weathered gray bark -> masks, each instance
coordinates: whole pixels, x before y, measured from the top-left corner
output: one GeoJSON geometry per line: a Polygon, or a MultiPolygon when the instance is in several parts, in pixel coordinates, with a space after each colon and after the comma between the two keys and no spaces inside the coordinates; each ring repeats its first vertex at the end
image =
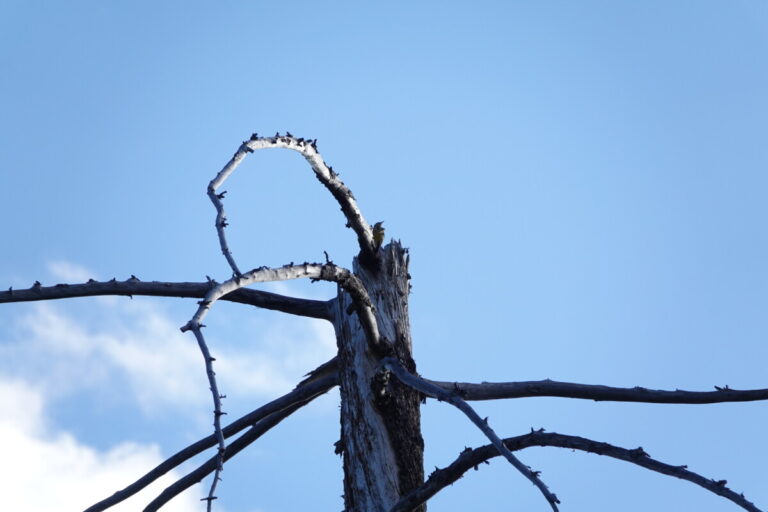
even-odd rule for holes
{"type": "Polygon", "coordinates": [[[408,253],[396,241],[380,249],[378,263],[366,265],[356,260],[353,268],[367,290],[374,306],[380,334],[392,343],[392,351],[387,354],[377,352],[372,348],[355,314],[351,298],[344,292],[340,293],[334,320],[339,351],[339,372],[341,395],[341,439],[338,447],[343,452],[345,509],[350,512],[372,512],[387,511],[398,502],[400,497],[423,484],[423,442],[420,429],[420,396],[394,379],[389,382],[382,382],[379,362],[385,355],[395,355],[411,372],[415,372],[408,314],[409,275],[408,270],[408,253]]]}

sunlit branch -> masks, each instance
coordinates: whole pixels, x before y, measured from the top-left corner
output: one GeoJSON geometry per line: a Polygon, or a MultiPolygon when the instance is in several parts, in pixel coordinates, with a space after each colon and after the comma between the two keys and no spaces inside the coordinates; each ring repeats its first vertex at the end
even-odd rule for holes
{"type": "MultiPolygon", "coordinates": [[[[641,448],[627,449],[581,437],[552,433],[548,433],[538,430],[525,435],[503,439],[503,443],[511,452],[534,446],[551,446],[583,451],[603,455],[635,464],[656,472],[686,480],[729,500],[746,510],[753,512],[761,512],[756,506],[745,498],[743,494],[739,494],[726,487],[726,481],[707,478],[688,470],[686,466],[678,466],[666,464],[653,459],[641,448]]],[[[500,454],[494,445],[490,444],[474,449],[466,448],[454,462],[442,469],[436,469],[424,484],[403,497],[389,512],[408,512],[429,499],[441,490],[457,481],[470,469],[477,469],[479,465],[500,454]]]]}
{"type": "MultiPolygon", "coordinates": [[[[311,373],[319,371],[324,374],[316,378],[310,377],[301,383],[292,391],[236,420],[222,429],[224,436],[228,438],[257,423],[271,414],[285,410],[298,404],[306,404],[310,400],[325,393],[338,384],[338,376],[334,373],[327,373],[322,370],[328,362],[311,373]]],[[[132,484],[88,508],[83,512],[101,512],[121,502],[137,493],[165,474],[186,461],[218,443],[215,433],[197,441],[171,456],[132,484]]]]}
{"type": "MultiPolygon", "coordinates": [[[[202,298],[217,284],[213,281],[205,282],[145,282],[133,277],[123,281],[113,280],[102,282],[92,280],[81,284],[58,284],[54,286],[44,286],[37,284],[27,289],[12,289],[0,292],[0,303],[24,302],[79,297],[114,295],[123,296],[154,296],[188,298],[202,298]]],[[[241,288],[222,296],[221,300],[229,301],[282,312],[295,315],[327,320],[331,320],[331,305],[335,298],[328,301],[313,300],[291,297],[253,289],[241,288]]]]}
{"type": "Polygon", "coordinates": [[[765,400],[768,399],[768,389],[736,390],[726,386],[715,386],[716,390],[703,392],[676,390],[654,390],[641,387],[627,388],[561,382],[549,380],[495,383],[488,382],[476,383],[429,381],[429,382],[447,391],[457,392],[464,400],[486,400],[531,397],[557,397],[609,401],[680,404],[701,404],[765,400]]]}
{"type": "Polygon", "coordinates": [[[362,326],[370,343],[375,346],[384,341],[380,337],[372,303],[365,288],[355,274],[344,268],[331,263],[321,264],[305,263],[294,265],[293,263],[276,268],[264,267],[257,268],[218,284],[208,290],[191,320],[181,330],[190,330],[195,325],[200,325],[216,301],[237,290],[254,283],[281,281],[304,278],[308,278],[312,280],[322,280],[336,283],[348,293],[354,302],[362,326]]]}
{"type": "Polygon", "coordinates": [[[483,419],[462,399],[456,393],[444,390],[419,377],[413,375],[403,368],[396,359],[389,357],[382,360],[383,367],[391,371],[403,383],[428,396],[447,402],[461,410],[491,441],[496,450],[506,458],[512,465],[538,488],[544,496],[554,512],[558,511],[557,503],[560,503],[556,495],[552,493],[539,477],[537,472],[533,471],[514,456],[488,424],[487,418],[483,419]]]}
{"type": "Polygon", "coordinates": [[[347,225],[355,231],[361,251],[369,261],[375,258],[376,248],[371,227],[364,218],[350,190],[339,178],[332,168],[326,164],[318,150],[316,141],[294,137],[289,133],[282,137],[278,133],[273,137],[259,137],[254,133],[248,141],[243,142],[230,160],[208,185],[208,194],[217,211],[216,226],[222,251],[236,276],[241,275],[227,244],[224,229],[227,224],[222,202],[225,192],[217,192],[226,180],[235,170],[248,153],[267,148],[283,148],[295,151],[302,155],[310,165],[318,180],[328,189],[339,204],[347,220],[347,225]]]}

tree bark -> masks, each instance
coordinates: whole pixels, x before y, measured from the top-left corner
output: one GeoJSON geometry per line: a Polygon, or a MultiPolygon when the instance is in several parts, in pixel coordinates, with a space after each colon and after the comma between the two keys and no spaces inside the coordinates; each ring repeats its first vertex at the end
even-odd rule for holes
{"type": "MultiPolygon", "coordinates": [[[[423,445],[420,426],[420,395],[394,379],[387,381],[379,363],[383,356],[394,355],[411,373],[416,371],[412,353],[408,308],[409,280],[407,251],[396,241],[379,250],[376,262],[364,264],[356,259],[352,268],[367,290],[374,307],[380,334],[391,343],[392,351],[386,355],[373,350],[355,313],[351,298],[341,290],[334,318],[339,354],[339,371],[341,398],[341,439],[337,448],[343,452],[345,509],[349,512],[387,512],[404,495],[424,484],[423,445]]],[[[424,512],[426,506],[415,509],[424,512]]]]}

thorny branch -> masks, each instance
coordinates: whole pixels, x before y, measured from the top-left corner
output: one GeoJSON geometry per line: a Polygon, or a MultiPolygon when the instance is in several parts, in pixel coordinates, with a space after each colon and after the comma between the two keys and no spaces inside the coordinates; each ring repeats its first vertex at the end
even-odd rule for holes
{"type": "MultiPolygon", "coordinates": [[[[705,404],[768,400],[768,389],[738,390],[726,386],[715,386],[716,391],[654,390],[642,387],[623,388],[600,385],[589,385],[548,380],[495,383],[485,382],[479,384],[449,381],[424,380],[449,392],[455,392],[466,401],[473,401],[535,397],[557,397],[589,400],[670,404],[705,404]]],[[[338,365],[338,359],[335,357],[324,364],[335,369],[338,365]]]]}
{"type": "MultiPolygon", "coordinates": [[[[338,378],[335,372],[330,373],[323,371],[327,363],[310,373],[317,377],[311,377],[298,384],[294,390],[241,417],[222,429],[225,439],[235,435],[250,426],[256,426],[265,418],[273,414],[284,412],[298,404],[305,404],[309,401],[325,393],[338,384],[338,378]]],[[[171,470],[207,449],[217,444],[216,434],[212,434],[188,446],[171,456],[133,483],[109,497],[87,508],[84,512],[101,512],[121,502],[137,493],[171,470]]]]}
{"type": "MultiPolygon", "coordinates": [[[[229,444],[224,455],[224,460],[228,460],[255,441],[261,436],[294,412],[316,398],[319,394],[293,404],[286,408],[267,416],[255,424],[241,436],[229,444]]],[[[211,458],[194,470],[167,488],[156,498],[145,507],[144,512],[155,512],[172,499],[216,470],[219,464],[218,456],[211,458]]]]}
{"type": "Polygon", "coordinates": [[[427,381],[447,391],[454,391],[466,400],[487,400],[532,397],[558,397],[604,401],[680,404],[702,404],[764,400],[768,399],[768,389],[736,390],[726,386],[715,386],[716,391],[700,392],[677,390],[655,390],[642,387],[622,388],[600,385],[589,385],[548,380],[536,381],[495,383],[485,382],[479,383],[427,381]]]}
{"type": "Polygon", "coordinates": [[[411,374],[394,358],[390,357],[382,359],[382,364],[384,368],[391,371],[401,382],[426,395],[439,400],[447,402],[461,410],[491,441],[493,445],[511,464],[537,487],[544,496],[554,512],[558,512],[557,504],[560,503],[556,495],[552,493],[539,477],[537,472],[533,471],[513,455],[489,425],[487,419],[481,419],[477,413],[463,400],[455,393],[443,390],[421,378],[411,374]]]}
{"type": "MultiPolygon", "coordinates": [[[[206,282],[160,282],[156,281],[144,282],[134,276],[124,281],[112,280],[101,282],[92,279],[83,284],[58,284],[54,286],[43,286],[38,283],[27,289],[11,289],[0,292],[0,303],[24,302],[79,297],[110,295],[134,296],[154,296],[192,298],[203,298],[216,283],[213,279],[206,282]]],[[[336,298],[325,301],[320,301],[286,296],[259,290],[241,288],[222,296],[221,300],[229,301],[282,312],[295,315],[332,321],[332,305],[336,298]]]]}
{"type": "Polygon", "coordinates": [[[353,229],[357,235],[359,247],[366,261],[374,261],[377,248],[370,225],[365,220],[351,192],[334,171],[332,167],[327,165],[317,149],[317,141],[294,137],[289,134],[282,136],[277,132],[274,137],[259,137],[254,133],[248,141],[244,141],[229,161],[208,185],[207,193],[217,211],[216,226],[222,252],[230,265],[236,277],[241,273],[233,258],[227,243],[224,231],[227,223],[222,200],[226,192],[217,193],[217,191],[235,170],[248,153],[267,148],[284,148],[298,152],[307,160],[319,181],[328,189],[339,204],[347,220],[347,225],[353,229]]]}
{"type": "MultiPolygon", "coordinates": [[[[530,434],[503,439],[503,443],[511,451],[516,451],[533,446],[551,446],[583,451],[603,455],[632,463],[656,472],[686,480],[729,500],[751,512],[762,512],[756,506],[743,496],[726,487],[726,480],[709,479],[687,469],[687,466],[671,465],[652,459],[641,447],[634,449],[627,449],[581,437],[554,433],[544,433],[542,429],[532,430],[530,434]]],[[[389,512],[408,512],[429,499],[447,486],[451,485],[470,469],[477,469],[479,465],[500,454],[494,445],[490,444],[474,449],[466,448],[455,461],[445,468],[435,470],[424,484],[403,497],[389,512]]]]}
{"type": "Polygon", "coordinates": [[[260,267],[230,279],[211,288],[200,302],[198,309],[194,316],[181,330],[190,330],[195,324],[200,325],[210,309],[215,302],[225,296],[248,285],[261,282],[281,281],[304,278],[334,282],[344,289],[352,298],[355,304],[357,312],[370,344],[374,346],[387,342],[379,334],[374,308],[367,291],[358,278],[353,272],[332,263],[319,264],[305,263],[294,265],[293,263],[276,268],[260,267]]]}

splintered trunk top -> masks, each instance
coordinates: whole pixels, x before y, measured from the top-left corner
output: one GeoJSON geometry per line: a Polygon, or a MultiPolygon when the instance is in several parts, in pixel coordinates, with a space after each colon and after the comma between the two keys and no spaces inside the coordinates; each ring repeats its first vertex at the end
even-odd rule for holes
{"type": "MultiPolygon", "coordinates": [[[[405,494],[424,483],[423,462],[423,443],[420,426],[420,398],[418,393],[405,386],[396,379],[388,379],[379,367],[379,360],[386,355],[395,355],[410,372],[415,372],[408,314],[408,297],[409,293],[408,252],[395,241],[379,250],[377,265],[365,265],[356,260],[353,268],[367,290],[375,309],[380,335],[390,341],[392,354],[381,354],[372,349],[358,320],[351,298],[341,291],[334,323],[339,351],[339,371],[341,395],[341,441],[339,447],[343,450],[345,510],[349,512],[386,512],[405,494]]],[[[427,507],[423,506],[416,510],[424,511],[427,507]]]]}

